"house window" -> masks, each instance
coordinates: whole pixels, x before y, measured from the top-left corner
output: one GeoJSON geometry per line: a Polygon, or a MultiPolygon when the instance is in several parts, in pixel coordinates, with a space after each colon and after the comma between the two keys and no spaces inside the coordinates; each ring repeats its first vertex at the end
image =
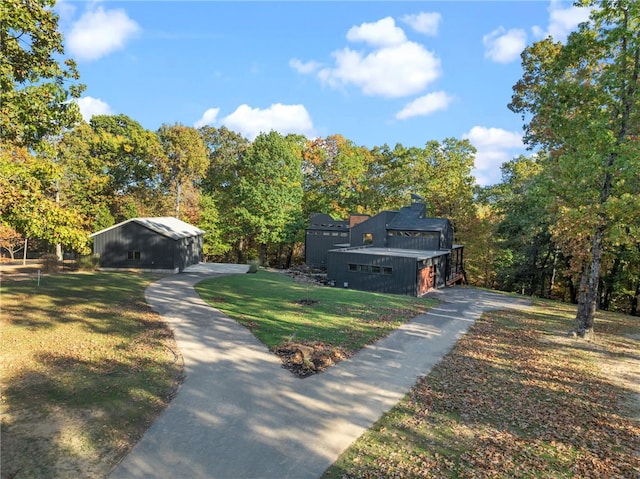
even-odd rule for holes
{"type": "Polygon", "coordinates": [[[140,260],[141,258],[141,252],[139,251],[128,251],[128,252],[127,256],[128,260],[140,260]]]}
{"type": "Polygon", "coordinates": [[[360,264],[348,263],[348,270],[352,272],[371,273],[375,274],[392,275],[392,267],[383,267],[374,265],[360,264]]]}
{"type": "Polygon", "coordinates": [[[363,236],[363,245],[368,245],[373,244],[373,234],[371,233],[364,233],[363,236]]]}

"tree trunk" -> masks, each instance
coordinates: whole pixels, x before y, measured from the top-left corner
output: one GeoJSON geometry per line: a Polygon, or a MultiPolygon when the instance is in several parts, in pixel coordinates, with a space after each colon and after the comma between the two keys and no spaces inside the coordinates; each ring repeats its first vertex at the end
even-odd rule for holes
{"type": "Polygon", "coordinates": [[[277,258],[277,262],[279,270],[280,269],[284,269],[283,260],[284,250],[284,246],[285,245],[281,244],[278,247],[277,258]]]}
{"type": "Polygon", "coordinates": [[[177,185],[176,205],[175,212],[175,216],[178,220],[179,218],[180,209],[181,193],[181,184],[178,180],[177,185]]]}
{"type": "MultiPolygon", "coordinates": [[[[63,260],[62,247],[61,243],[58,242],[56,245],[56,256],[61,263],[63,260]]],[[[55,201],[58,206],[60,202],[60,181],[56,179],[56,192],[55,201]]]]}
{"type": "Polygon", "coordinates": [[[635,293],[632,299],[631,300],[631,304],[630,315],[633,316],[639,316],[638,311],[639,304],[640,300],[640,280],[639,280],[636,286],[635,293]]]}
{"type": "Polygon", "coordinates": [[[572,278],[570,277],[568,281],[570,299],[570,303],[573,304],[577,304],[578,302],[578,293],[576,290],[574,282],[572,278]]]}
{"type": "Polygon", "coordinates": [[[575,319],[576,323],[576,328],[575,332],[580,335],[580,330],[582,326],[582,322],[581,318],[586,317],[587,313],[587,292],[589,280],[589,269],[587,265],[583,263],[580,278],[580,282],[577,293],[577,314],[575,319]]]}
{"type": "Polygon", "coordinates": [[[293,246],[289,246],[287,255],[286,259],[286,263],[285,268],[288,269],[290,268],[294,251],[294,247],[293,246]]]}
{"type": "Polygon", "coordinates": [[[262,266],[266,266],[266,254],[267,246],[265,243],[261,243],[259,247],[259,264],[262,266]]]}
{"type": "Polygon", "coordinates": [[[24,242],[23,261],[23,265],[26,265],[27,253],[28,239],[26,236],[24,242]]]}
{"type": "Polygon", "coordinates": [[[594,323],[598,293],[599,279],[602,261],[603,249],[602,249],[605,227],[599,225],[594,235],[592,246],[592,258],[587,277],[588,277],[587,288],[583,301],[583,305],[579,300],[578,313],[576,317],[577,325],[577,334],[581,337],[589,337],[593,335],[594,323]]]}
{"type": "Polygon", "coordinates": [[[547,264],[550,258],[553,250],[549,248],[541,265],[539,269],[540,273],[539,296],[543,299],[545,296],[546,274],[547,264]]]}
{"type": "Polygon", "coordinates": [[[553,288],[555,284],[555,280],[557,272],[557,266],[556,268],[557,260],[557,253],[555,250],[553,254],[552,269],[549,285],[547,297],[549,299],[553,298],[552,297],[553,288]]]}
{"type": "Polygon", "coordinates": [[[239,264],[243,264],[245,263],[244,250],[244,241],[245,240],[241,239],[236,242],[236,251],[237,263],[239,264]]]}
{"type": "Polygon", "coordinates": [[[615,284],[618,277],[621,266],[621,261],[620,257],[626,251],[625,245],[622,246],[616,255],[614,261],[611,271],[607,276],[603,282],[603,296],[601,305],[601,309],[608,310],[610,309],[611,299],[615,290],[615,284]]]}

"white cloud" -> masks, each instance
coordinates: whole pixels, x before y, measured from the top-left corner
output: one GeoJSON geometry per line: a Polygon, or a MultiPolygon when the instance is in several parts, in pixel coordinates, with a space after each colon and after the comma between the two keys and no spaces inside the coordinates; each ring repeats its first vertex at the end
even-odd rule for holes
{"type": "Polygon", "coordinates": [[[202,117],[194,123],[194,128],[199,128],[206,125],[214,125],[217,119],[217,115],[219,114],[220,108],[208,108],[204,113],[202,117]]]}
{"type": "Polygon", "coordinates": [[[401,44],[407,41],[406,35],[403,30],[395,25],[394,18],[387,17],[373,23],[364,23],[359,26],[352,27],[347,33],[347,40],[354,42],[361,41],[373,46],[378,47],[391,46],[401,44]]]}
{"type": "Polygon", "coordinates": [[[353,86],[360,88],[363,94],[373,96],[394,97],[403,97],[420,93],[432,82],[441,76],[441,61],[436,55],[419,43],[408,41],[402,29],[396,26],[391,16],[374,23],[364,23],[349,30],[347,37],[349,41],[362,41],[373,48],[362,50],[356,50],[346,47],[331,53],[336,63],[332,66],[322,67],[321,63],[313,61],[305,62],[295,59],[290,60],[289,65],[300,73],[316,75],[322,83],[337,89],[353,86]]]}
{"type": "Polygon", "coordinates": [[[587,7],[581,7],[571,6],[564,9],[561,3],[556,0],[552,0],[548,8],[549,14],[549,24],[546,30],[538,26],[533,27],[534,35],[540,38],[551,36],[557,41],[564,41],[569,34],[576,29],[579,24],[588,20],[590,14],[592,9],[587,7]]]}
{"type": "Polygon", "coordinates": [[[522,135],[519,133],[498,128],[489,128],[481,126],[474,126],[471,130],[462,136],[469,140],[477,150],[475,161],[475,167],[473,173],[476,178],[476,182],[482,186],[499,183],[501,176],[501,172],[500,168],[504,162],[511,160],[516,154],[524,153],[525,147],[522,141],[522,135]]]}
{"type": "Polygon", "coordinates": [[[321,68],[322,64],[316,61],[312,61],[304,62],[298,59],[294,58],[289,61],[289,66],[291,67],[299,73],[304,74],[308,74],[313,73],[317,71],[321,68]]]}
{"type": "Polygon", "coordinates": [[[401,111],[396,114],[396,119],[405,119],[416,116],[425,116],[437,111],[446,109],[453,99],[444,92],[440,91],[438,92],[433,92],[418,98],[406,105],[401,111]]]}
{"type": "Polygon", "coordinates": [[[432,36],[437,36],[439,25],[442,18],[439,13],[430,13],[422,12],[417,14],[406,15],[401,18],[402,21],[406,23],[417,32],[432,36]]]}
{"type": "Polygon", "coordinates": [[[105,10],[101,5],[94,9],[87,10],[75,23],[66,38],[66,45],[71,56],[79,60],[95,60],[107,55],[112,52],[123,48],[126,42],[141,30],[136,22],[129,18],[125,11],[121,9],[111,10],[105,10]]]}
{"type": "Polygon", "coordinates": [[[420,44],[412,42],[406,42],[396,46],[382,48],[366,55],[348,48],[335,52],[336,64],[335,68],[326,68],[319,71],[319,78],[324,82],[335,88],[351,84],[361,88],[364,94],[373,96],[400,97],[411,95],[421,92],[430,83],[441,75],[440,60],[431,52],[427,50],[420,44]]]}
{"type": "Polygon", "coordinates": [[[527,39],[527,35],[525,31],[520,29],[511,29],[506,31],[504,27],[500,27],[487,35],[483,36],[483,43],[485,47],[485,57],[499,63],[508,63],[518,58],[520,54],[526,46],[527,39]]]}
{"type": "MultiPolygon", "coordinates": [[[[272,130],[277,131],[284,135],[291,133],[309,136],[315,136],[312,119],[303,105],[285,105],[277,103],[265,109],[253,108],[245,104],[241,105],[231,114],[223,118],[219,122],[231,130],[238,132],[250,140],[252,140],[261,133],[267,133],[272,130]]],[[[209,109],[208,112],[217,109],[209,109]]]]}
{"type": "Polygon", "coordinates": [[[76,100],[82,116],[85,121],[90,121],[91,117],[95,115],[109,115],[113,114],[113,113],[109,105],[105,102],[99,99],[88,96],[80,98],[76,100]]]}

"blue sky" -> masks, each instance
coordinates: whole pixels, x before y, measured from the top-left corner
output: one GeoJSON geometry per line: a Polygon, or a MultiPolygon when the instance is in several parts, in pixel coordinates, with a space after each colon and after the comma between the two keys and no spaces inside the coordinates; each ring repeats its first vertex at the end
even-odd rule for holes
{"type": "Polygon", "coordinates": [[[478,185],[494,184],[500,180],[500,165],[524,151],[521,118],[507,109],[514,83],[521,77],[520,53],[524,47],[550,34],[562,41],[589,13],[561,1],[505,1],[319,2],[171,1],[85,2],[64,0],[56,5],[65,39],[65,53],[76,61],[86,90],[79,102],[84,117],[88,120],[92,114],[125,114],[154,131],[163,123],[172,124],[226,126],[252,140],[260,132],[302,133],[309,138],[340,134],[359,145],[370,147],[384,145],[424,146],[428,141],[452,137],[469,139],[478,150],[474,173],[478,185]]]}

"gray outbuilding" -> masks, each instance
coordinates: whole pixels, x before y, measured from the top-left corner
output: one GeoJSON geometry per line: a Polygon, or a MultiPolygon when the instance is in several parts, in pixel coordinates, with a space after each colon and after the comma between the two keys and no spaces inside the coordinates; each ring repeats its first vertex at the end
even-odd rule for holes
{"type": "Polygon", "coordinates": [[[151,217],[147,218],[134,218],[89,235],[93,240],[93,252],[100,257],[100,267],[105,268],[125,268],[149,270],[161,270],[179,272],[191,265],[201,262],[203,258],[203,239],[204,231],[194,226],[173,217],[151,217]]]}

